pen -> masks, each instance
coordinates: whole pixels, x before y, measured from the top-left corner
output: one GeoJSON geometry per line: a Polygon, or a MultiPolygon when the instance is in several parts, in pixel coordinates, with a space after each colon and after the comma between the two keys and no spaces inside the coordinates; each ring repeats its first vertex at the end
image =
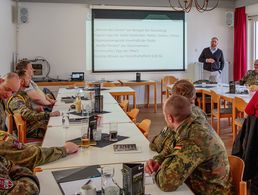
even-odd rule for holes
{"type": "Polygon", "coordinates": [[[88,185],[91,181],[91,179],[90,179],[83,185],[88,185]]]}

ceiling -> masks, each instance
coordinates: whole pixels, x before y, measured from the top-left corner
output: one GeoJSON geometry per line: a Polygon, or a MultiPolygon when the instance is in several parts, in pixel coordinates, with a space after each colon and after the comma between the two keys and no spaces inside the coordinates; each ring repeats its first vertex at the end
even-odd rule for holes
{"type": "MultiPolygon", "coordinates": [[[[168,0],[17,0],[20,2],[32,2],[51,3],[72,3],[85,4],[100,5],[104,5],[123,6],[150,6],[165,7],[169,6],[168,0]]],[[[237,0],[220,0],[219,7],[232,8],[234,8],[237,0]]],[[[209,0],[214,2],[217,0],[209,0]]],[[[173,2],[173,1],[174,0],[170,1],[173,2]]],[[[202,0],[198,0],[200,1],[202,0]]]]}

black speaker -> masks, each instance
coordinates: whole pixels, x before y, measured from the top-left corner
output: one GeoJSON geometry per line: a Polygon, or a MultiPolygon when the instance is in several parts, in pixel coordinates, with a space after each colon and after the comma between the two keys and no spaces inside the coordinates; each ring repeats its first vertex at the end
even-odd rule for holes
{"type": "Polygon", "coordinates": [[[29,17],[28,13],[28,9],[23,7],[24,8],[20,8],[20,13],[19,18],[21,23],[28,23],[28,17],[29,17]]]}
{"type": "Polygon", "coordinates": [[[141,80],[141,73],[136,73],[136,82],[140,82],[141,80]]]}
{"type": "Polygon", "coordinates": [[[236,90],[235,82],[234,81],[230,81],[229,84],[229,93],[234,94],[235,94],[236,90]]]}

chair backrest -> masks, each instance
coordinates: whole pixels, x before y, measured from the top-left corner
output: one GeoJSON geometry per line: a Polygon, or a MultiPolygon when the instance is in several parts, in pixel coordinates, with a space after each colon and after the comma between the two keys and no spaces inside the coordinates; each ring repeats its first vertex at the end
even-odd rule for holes
{"type": "Polygon", "coordinates": [[[141,131],[144,135],[146,137],[148,137],[149,132],[151,123],[151,120],[147,119],[142,120],[138,125],[137,123],[137,126],[141,131]]]}
{"type": "Polygon", "coordinates": [[[120,107],[125,111],[123,112],[127,112],[128,110],[129,101],[128,100],[124,100],[119,103],[120,107]]]}
{"type": "Polygon", "coordinates": [[[233,103],[234,109],[235,109],[240,112],[244,112],[245,110],[245,106],[246,108],[247,104],[242,98],[236,97],[235,96],[233,103]]]}
{"type": "Polygon", "coordinates": [[[244,161],[238,157],[230,155],[231,156],[228,156],[229,161],[230,165],[231,172],[233,180],[233,183],[235,187],[236,193],[238,195],[245,195],[247,194],[246,183],[242,181],[244,169],[244,161]],[[246,189],[243,189],[244,188],[246,189]]]}
{"type": "Polygon", "coordinates": [[[211,92],[211,101],[214,103],[219,103],[220,101],[220,95],[215,92],[216,91],[211,90],[210,94],[211,92]]]}
{"type": "Polygon", "coordinates": [[[214,104],[217,104],[217,109],[219,114],[220,112],[220,95],[218,95],[215,91],[211,90],[210,94],[211,92],[211,110],[212,112],[214,108],[214,104]]]}
{"type": "Polygon", "coordinates": [[[18,138],[19,142],[25,143],[27,142],[26,137],[26,129],[27,131],[26,123],[23,119],[21,115],[17,113],[14,113],[13,117],[17,127],[18,133],[18,138]]]}
{"type": "Polygon", "coordinates": [[[127,112],[127,114],[131,120],[135,123],[136,123],[137,117],[139,113],[139,109],[135,108],[131,110],[132,111],[127,112]]]}
{"type": "Polygon", "coordinates": [[[13,115],[12,114],[7,112],[8,123],[7,124],[8,133],[11,134],[13,133],[13,115]]]}
{"type": "Polygon", "coordinates": [[[102,87],[116,87],[116,85],[114,83],[110,82],[104,82],[100,85],[102,85],[102,87]]]}
{"type": "Polygon", "coordinates": [[[172,84],[176,83],[177,79],[177,78],[171,75],[167,76],[164,76],[161,80],[161,88],[163,91],[163,88],[170,84],[172,84]]]}

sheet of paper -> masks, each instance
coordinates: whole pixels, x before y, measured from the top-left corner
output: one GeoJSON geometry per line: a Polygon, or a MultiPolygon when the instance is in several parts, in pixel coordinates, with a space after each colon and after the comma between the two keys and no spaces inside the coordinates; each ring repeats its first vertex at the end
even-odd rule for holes
{"type": "MultiPolygon", "coordinates": [[[[62,189],[65,194],[66,195],[72,195],[77,193],[80,192],[80,188],[90,179],[84,179],[82,180],[77,180],[68,182],[60,183],[60,185],[62,189]]],[[[98,177],[94,178],[90,178],[91,182],[89,183],[93,185],[96,187],[96,191],[100,191],[101,189],[101,177],[98,177]]]]}

